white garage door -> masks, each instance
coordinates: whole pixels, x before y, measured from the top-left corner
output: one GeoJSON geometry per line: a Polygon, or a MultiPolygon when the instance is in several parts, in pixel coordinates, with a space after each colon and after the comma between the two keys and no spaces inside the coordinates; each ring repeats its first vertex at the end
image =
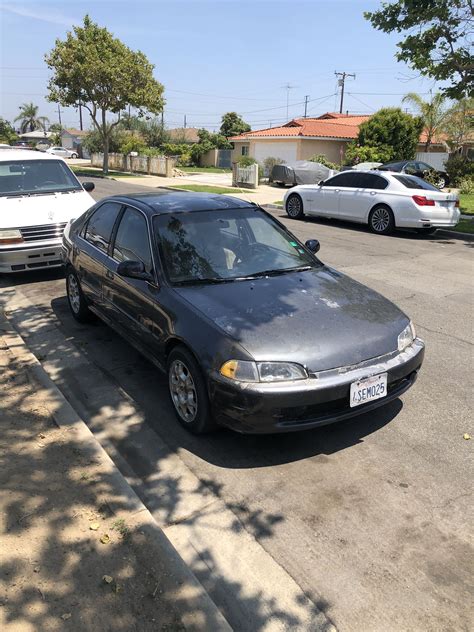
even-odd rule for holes
{"type": "Polygon", "coordinates": [[[254,158],[261,164],[268,157],[280,158],[287,164],[291,165],[295,163],[297,151],[297,143],[293,141],[288,142],[280,142],[276,143],[264,142],[256,142],[254,148],[255,153],[254,158]]]}

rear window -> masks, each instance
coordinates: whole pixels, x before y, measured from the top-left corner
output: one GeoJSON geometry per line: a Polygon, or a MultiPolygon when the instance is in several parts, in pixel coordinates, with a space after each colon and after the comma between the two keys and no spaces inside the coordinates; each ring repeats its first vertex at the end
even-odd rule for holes
{"type": "Polygon", "coordinates": [[[421,189],[433,191],[439,191],[439,189],[430,183],[422,179],[415,176],[397,175],[393,175],[392,177],[402,184],[407,188],[412,189],[421,189]]]}

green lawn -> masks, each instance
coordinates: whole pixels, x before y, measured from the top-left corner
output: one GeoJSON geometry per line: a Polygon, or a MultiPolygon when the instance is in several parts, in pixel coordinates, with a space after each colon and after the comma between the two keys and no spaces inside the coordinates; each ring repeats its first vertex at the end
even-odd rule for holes
{"type": "Polygon", "coordinates": [[[468,219],[461,219],[455,228],[449,228],[449,230],[452,230],[458,232],[469,233],[474,234],[474,220],[468,219]]]}
{"type": "Polygon", "coordinates": [[[283,201],[281,200],[276,200],[278,201],[274,201],[273,204],[279,206],[283,206],[283,201]]]}
{"type": "Polygon", "coordinates": [[[176,167],[184,172],[193,173],[229,173],[233,170],[230,168],[206,167],[197,167],[192,166],[188,167],[176,167]]]}
{"type": "Polygon", "coordinates": [[[460,194],[460,211],[464,214],[474,215],[474,194],[460,194]]]}
{"type": "Polygon", "coordinates": [[[171,186],[167,188],[175,189],[183,189],[189,191],[198,192],[202,192],[220,194],[235,193],[240,192],[236,189],[227,188],[221,187],[217,187],[205,185],[193,185],[183,184],[178,186],[171,186]]]}
{"type": "Polygon", "coordinates": [[[76,175],[81,176],[109,177],[135,177],[142,174],[123,172],[114,171],[110,170],[108,176],[104,176],[102,170],[93,168],[83,167],[79,165],[71,165],[70,167],[76,175]]]}

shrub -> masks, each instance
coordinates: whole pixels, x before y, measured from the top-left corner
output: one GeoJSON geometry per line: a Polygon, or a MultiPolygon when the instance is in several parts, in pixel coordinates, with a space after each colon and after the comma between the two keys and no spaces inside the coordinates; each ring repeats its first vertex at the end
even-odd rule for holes
{"type": "Polygon", "coordinates": [[[393,156],[393,150],[387,146],[361,146],[354,141],[349,143],[346,149],[345,156],[345,162],[349,165],[356,165],[362,162],[379,162],[384,163],[389,161],[393,156]]]}
{"type": "Polygon", "coordinates": [[[316,154],[309,158],[309,161],[322,164],[323,165],[330,169],[338,171],[341,168],[336,164],[331,162],[327,159],[325,155],[321,154],[316,154]]]}
{"type": "Polygon", "coordinates": [[[445,164],[445,169],[450,179],[450,183],[455,186],[459,185],[460,181],[467,177],[474,177],[474,162],[463,156],[457,154],[450,157],[445,164]]]}
{"type": "Polygon", "coordinates": [[[129,154],[132,152],[136,152],[141,155],[146,148],[146,144],[143,138],[139,133],[133,132],[123,132],[122,139],[119,146],[119,153],[125,154],[129,154]]]}
{"type": "Polygon", "coordinates": [[[388,159],[411,159],[415,157],[416,151],[423,125],[422,119],[405,113],[399,108],[382,108],[359,126],[357,141],[358,145],[386,149],[390,149],[390,155],[388,159]]]}
{"type": "Polygon", "coordinates": [[[474,194],[474,177],[466,177],[464,178],[459,180],[458,184],[459,188],[459,192],[462,194],[474,194]]]}

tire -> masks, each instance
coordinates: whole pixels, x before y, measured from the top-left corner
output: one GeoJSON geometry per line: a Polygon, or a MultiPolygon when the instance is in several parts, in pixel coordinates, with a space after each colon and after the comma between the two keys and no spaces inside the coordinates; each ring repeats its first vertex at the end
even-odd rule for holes
{"type": "Polygon", "coordinates": [[[177,418],[182,426],[194,434],[203,434],[216,428],[216,424],[212,418],[206,384],[199,366],[193,355],[182,344],[172,350],[168,357],[167,366],[169,395],[177,418]]]}
{"type": "Polygon", "coordinates": [[[85,323],[95,321],[95,315],[90,311],[83,293],[77,275],[72,267],[68,267],[66,271],[66,285],[67,297],[70,310],[74,318],[80,323],[85,323]]]}
{"type": "Polygon", "coordinates": [[[370,230],[376,234],[387,235],[392,233],[395,229],[395,222],[392,210],[388,206],[382,205],[377,205],[371,210],[368,222],[370,230]]]}
{"type": "Polygon", "coordinates": [[[437,228],[435,227],[432,227],[428,228],[422,228],[416,229],[417,233],[423,235],[430,235],[434,234],[437,230],[437,228]]]}
{"type": "Polygon", "coordinates": [[[286,202],[286,211],[288,216],[293,219],[300,219],[304,217],[303,205],[303,201],[299,195],[295,193],[296,194],[291,194],[288,198],[286,202]]]}
{"type": "Polygon", "coordinates": [[[438,179],[436,183],[436,186],[440,189],[442,189],[446,187],[448,183],[446,177],[442,174],[438,174],[438,179]]]}
{"type": "Polygon", "coordinates": [[[78,158],[78,154],[74,153],[72,154],[71,155],[71,159],[76,159],[78,158]]]}

